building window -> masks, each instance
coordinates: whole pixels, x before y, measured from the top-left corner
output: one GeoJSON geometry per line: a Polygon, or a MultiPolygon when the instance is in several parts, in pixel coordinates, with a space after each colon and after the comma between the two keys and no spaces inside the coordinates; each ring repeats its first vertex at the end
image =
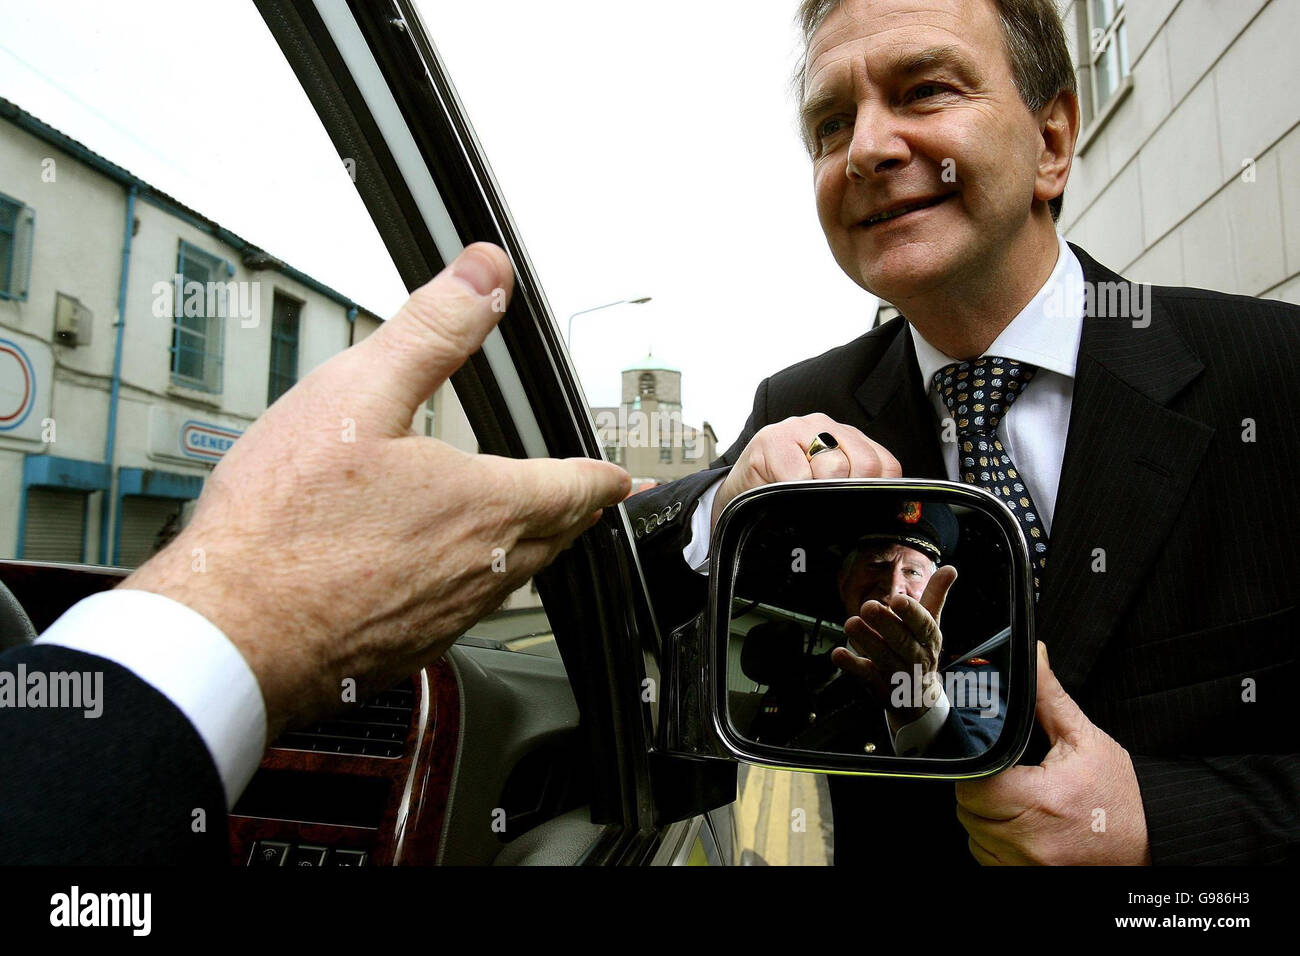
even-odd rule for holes
{"type": "Polygon", "coordinates": [[[1127,34],[1125,18],[1125,0],[1086,0],[1088,35],[1093,116],[1099,115],[1109,100],[1116,92],[1130,71],[1128,59],[1127,34]]]}
{"type": "Polygon", "coordinates": [[[648,399],[656,397],[656,382],[654,374],[650,372],[643,372],[639,378],[638,386],[639,396],[648,399]]]}
{"type": "Polygon", "coordinates": [[[18,201],[0,194],[0,299],[27,300],[32,250],[34,235],[34,210],[18,201]]]}
{"type": "Polygon", "coordinates": [[[671,446],[661,446],[660,451],[660,462],[672,464],[673,459],[673,450],[671,446]]]}
{"type": "Polygon", "coordinates": [[[298,371],[298,351],[300,318],[302,303],[276,291],[273,297],[270,364],[267,406],[273,403],[296,383],[298,371]]]}
{"type": "Polygon", "coordinates": [[[173,291],[180,301],[173,308],[174,323],[171,356],[171,370],[174,382],[180,385],[220,393],[222,385],[222,353],[228,268],[223,260],[181,241],[177,271],[181,288],[173,291]]]}

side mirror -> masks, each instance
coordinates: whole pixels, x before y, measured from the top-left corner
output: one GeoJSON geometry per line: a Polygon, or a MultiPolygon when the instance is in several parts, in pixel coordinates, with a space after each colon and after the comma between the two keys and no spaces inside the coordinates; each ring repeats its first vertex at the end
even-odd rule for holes
{"type": "Polygon", "coordinates": [[[698,681],[697,706],[676,714],[696,727],[678,721],[679,737],[696,756],[723,756],[782,769],[888,776],[956,778],[990,775],[1014,763],[1025,749],[1033,726],[1036,680],[1032,579],[1025,539],[1013,515],[999,499],[981,489],[947,481],[844,480],[781,483],[760,487],[737,497],[721,514],[712,541],[709,605],[697,655],[678,675],[698,681]]]}

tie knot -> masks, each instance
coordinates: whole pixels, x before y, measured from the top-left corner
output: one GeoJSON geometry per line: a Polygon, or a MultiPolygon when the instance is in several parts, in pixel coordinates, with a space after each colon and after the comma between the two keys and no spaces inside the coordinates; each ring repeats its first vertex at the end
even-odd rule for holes
{"type": "Polygon", "coordinates": [[[933,383],[956,423],[958,434],[992,434],[1012,404],[1037,371],[1036,366],[1001,357],[985,356],[972,361],[948,365],[935,374],[933,383]]]}

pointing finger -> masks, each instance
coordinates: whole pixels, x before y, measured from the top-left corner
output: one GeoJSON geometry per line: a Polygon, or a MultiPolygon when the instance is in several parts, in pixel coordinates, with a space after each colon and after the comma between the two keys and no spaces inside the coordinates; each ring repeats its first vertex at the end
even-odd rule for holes
{"type": "Polygon", "coordinates": [[[882,704],[889,700],[889,689],[879,669],[871,659],[858,656],[848,649],[842,647],[832,650],[831,662],[845,673],[859,680],[882,704]]]}
{"type": "Polygon", "coordinates": [[[511,460],[505,464],[515,472],[516,486],[524,491],[523,505],[519,514],[522,538],[547,538],[565,534],[579,525],[584,531],[596,510],[616,505],[627,497],[631,489],[631,479],[626,471],[611,463],[587,458],[573,458],[565,460],[545,459],[511,460]]]}

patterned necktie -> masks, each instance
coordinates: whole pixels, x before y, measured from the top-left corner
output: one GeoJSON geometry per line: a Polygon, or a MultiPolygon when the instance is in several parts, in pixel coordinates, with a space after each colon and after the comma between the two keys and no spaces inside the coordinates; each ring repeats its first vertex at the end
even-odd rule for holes
{"type": "Polygon", "coordinates": [[[1016,517],[1028,543],[1036,600],[1040,590],[1040,576],[1045,565],[1048,539],[1041,517],[1019,473],[996,433],[997,427],[1013,403],[1036,374],[1037,366],[999,357],[985,356],[971,362],[953,363],[935,374],[934,385],[956,422],[960,473],[962,481],[982,486],[1004,502],[1016,517]]]}

